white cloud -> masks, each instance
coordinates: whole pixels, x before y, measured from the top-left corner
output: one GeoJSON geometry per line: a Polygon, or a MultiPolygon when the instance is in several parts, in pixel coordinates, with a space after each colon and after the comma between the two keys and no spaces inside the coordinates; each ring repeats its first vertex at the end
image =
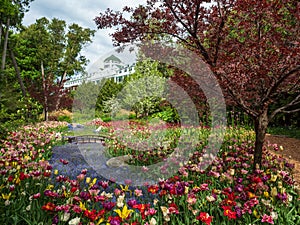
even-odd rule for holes
{"type": "Polygon", "coordinates": [[[127,1],[113,0],[105,1],[107,0],[36,0],[31,3],[30,7],[29,12],[27,12],[23,21],[25,25],[29,25],[35,23],[36,19],[43,17],[50,19],[55,18],[65,20],[67,24],[76,23],[83,27],[87,27],[96,30],[95,36],[93,39],[93,43],[88,46],[82,53],[84,55],[90,60],[91,64],[97,61],[97,59],[110,52],[113,50],[112,40],[108,33],[113,33],[113,30],[97,30],[96,23],[95,25],[94,19],[99,13],[104,11],[108,8],[115,10],[121,10],[125,6],[136,6],[146,1],[144,0],[131,0],[127,1]]]}

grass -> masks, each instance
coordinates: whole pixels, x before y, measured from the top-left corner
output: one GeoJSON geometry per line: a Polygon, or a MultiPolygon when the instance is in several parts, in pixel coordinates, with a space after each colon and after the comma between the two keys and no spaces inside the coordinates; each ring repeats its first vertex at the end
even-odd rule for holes
{"type": "Polygon", "coordinates": [[[292,138],[300,139],[300,128],[296,127],[269,127],[268,129],[268,133],[274,135],[281,135],[286,136],[292,138]]]}

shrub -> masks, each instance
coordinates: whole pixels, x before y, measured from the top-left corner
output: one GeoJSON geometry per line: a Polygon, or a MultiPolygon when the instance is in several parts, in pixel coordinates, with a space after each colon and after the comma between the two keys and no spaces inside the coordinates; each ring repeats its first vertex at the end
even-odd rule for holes
{"type": "Polygon", "coordinates": [[[178,114],[174,108],[170,107],[166,107],[163,111],[158,112],[152,115],[153,118],[159,118],[166,122],[171,123],[175,123],[179,121],[180,119],[178,114]]]}
{"type": "Polygon", "coordinates": [[[72,118],[72,113],[69,111],[65,109],[64,110],[60,110],[54,111],[49,113],[49,120],[56,121],[62,121],[71,122],[72,118]]]}
{"type": "Polygon", "coordinates": [[[63,122],[64,121],[70,123],[72,122],[72,120],[69,116],[63,115],[62,116],[58,116],[57,121],[59,121],[63,122]]]}

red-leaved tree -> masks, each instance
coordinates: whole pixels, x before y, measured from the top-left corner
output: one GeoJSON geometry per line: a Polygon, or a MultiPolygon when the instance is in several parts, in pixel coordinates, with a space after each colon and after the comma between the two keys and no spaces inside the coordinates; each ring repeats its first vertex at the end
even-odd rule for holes
{"type": "Polygon", "coordinates": [[[146,4],[134,8],[124,7],[123,12],[115,12],[108,9],[94,19],[99,29],[118,27],[112,35],[115,45],[152,39],[161,39],[170,36],[182,45],[195,52],[208,64],[218,79],[226,97],[230,98],[254,120],[256,137],[254,159],[254,166],[261,164],[263,146],[266,132],[269,123],[277,113],[291,113],[300,111],[300,74],[300,55],[299,43],[300,5],[297,0],[218,0],[214,1],[190,0],[148,0],[146,4]],[[270,105],[291,92],[295,97],[289,102],[271,110],[270,105]],[[130,19],[122,14],[130,14],[130,19]]]}
{"type": "Polygon", "coordinates": [[[72,105],[73,101],[71,97],[70,90],[71,89],[64,89],[63,85],[64,87],[65,80],[61,81],[57,80],[58,81],[54,82],[54,75],[50,73],[46,75],[42,64],[41,68],[42,72],[41,74],[42,82],[41,80],[42,85],[36,84],[27,85],[29,86],[28,90],[31,96],[37,100],[43,107],[44,120],[48,122],[48,113],[55,110],[66,108],[70,108],[72,105]]]}

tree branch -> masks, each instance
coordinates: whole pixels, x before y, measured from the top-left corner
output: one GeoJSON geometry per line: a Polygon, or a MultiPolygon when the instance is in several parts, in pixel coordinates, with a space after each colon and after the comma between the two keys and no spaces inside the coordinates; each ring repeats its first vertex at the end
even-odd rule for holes
{"type": "MultiPolygon", "coordinates": [[[[209,65],[212,65],[212,62],[207,51],[206,51],[204,47],[200,42],[198,38],[196,30],[194,33],[182,20],[181,20],[172,6],[168,1],[165,1],[165,2],[167,6],[171,11],[176,20],[182,25],[195,41],[197,47],[200,51],[201,54],[205,60],[209,65]]],[[[199,3],[198,3],[199,5],[201,4],[199,3]]]]}
{"type": "Polygon", "coordinates": [[[21,76],[19,67],[18,67],[16,59],[14,53],[12,49],[9,49],[10,54],[13,65],[15,69],[16,74],[21,88],[22,94],[25,98],[26,94],[25,84],[24,86],[24,84],[21,76]]]}
{"type": "Polygon", "coordinates": [[[246,113],[253,117],[259,116],[258,115],[258,113],[253,110],[246,105],[242,98],[238,97],[239,96],[232,87],[234,87],[234,85],[230,85],[231,83],[231,82],[227,76],[223,76],[222,74],[217,74],[220,76],[224,79],[225,79],[228,84],[227,86],[226,84],[227,90],[228,90],[230,95],[239,106],[246,111],[246,113]]]}
{"type": "Polygon", "coordinates": [[[287,113],[287,114],[291,113],[300,112],[300,108],[298,108],[298,109],[286,111],[282,111],[283,113],[287,113]]]}
{"type": "MultiPolygon", "coordinates": [[[[298,104],[300,104],[300,93],[298,96],[289,103],[273,111],[269,117],[269,120],[272,120],[276,114],[283,112],[287,112],[291,111],[291,112],[295,110],[285,110],[288,108],[294,106],[298,104]]],[[[296,109],[296,110],[300,110],[300,109],[296,109]]]]}
{"type": "Polygon", "coordinates": [[[300,65],[299,65],[297,66],[293,69],[288,72],[289,73],[283,74],[279,79],[275,79],[274,78],[273,83],[268,90],[265,96],[261,101],[262,104],[269,100],[270,95],[276,92],[276,90],[283,81],[284,83],[285,79],[286,79],[291,75],[295,73],[300,71],[300,65]]]}
{"type": "Polygon", "coordinates": [[[0,18],[0,45],[1,47],[2,35],[2,20],[0,18]]]}
{"type": "Polygon", "coordinates": [[[5,69],[6,57],[7,50],[8,40],[9,31],[10,23],[10,18],[8,18],[6,23],[6,27],[5,36],[3,48],[2,57],[1,71],[3,71],[5,69]]]}
{"type": "Polygon", "coordinates": [[[225,18],[223,17],[225,17],[224,13],[223,13],[219,2],[218,1],[219,15],[221,19],[220,25],[219,25],[218,29],[217,38],[217,42],[215,47],[215,51],[214,55],[213,64],[214,65],[216,64],[218,57],[219,49],[222,38],[222,37],[221,33],[224,27],[225,23],[225,18]]]}

